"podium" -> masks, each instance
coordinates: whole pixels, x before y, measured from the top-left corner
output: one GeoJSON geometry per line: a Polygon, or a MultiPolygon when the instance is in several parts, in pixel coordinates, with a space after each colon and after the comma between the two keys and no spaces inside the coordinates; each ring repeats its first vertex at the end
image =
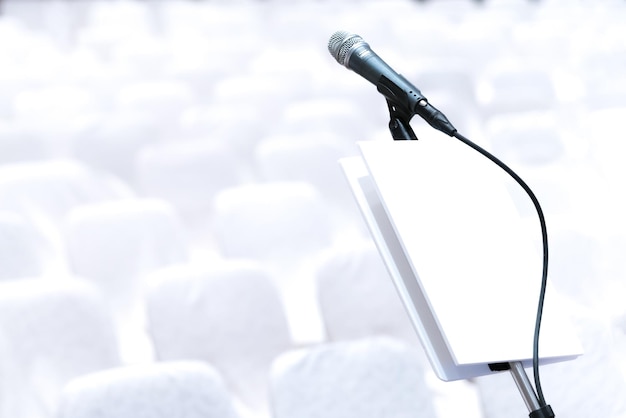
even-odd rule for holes
{"type": "MultiPolygon", "coordinates": [[[[466,379],[493,373],[497,364],[515,364],[527,367],[532,365],[532,345],[542,268],[542,258],[537,238],[539,225],[531,227],[520,216],[507,188],[512,183],[498,167],[462,143],[440,134],[414,141],[365,141],[358,144],[361,155],[339,160],[365,220],[436,375],[443,381],[466,379]]],[[[540,364],[572,360],[582,354],[583,350],[556,292],[548,282],[541,332],[540,364]]]]}

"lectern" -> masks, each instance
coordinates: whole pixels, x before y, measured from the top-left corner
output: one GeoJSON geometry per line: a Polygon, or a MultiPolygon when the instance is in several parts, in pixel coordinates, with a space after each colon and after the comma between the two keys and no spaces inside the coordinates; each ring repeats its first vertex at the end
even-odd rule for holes
{"type": "MultiPolygon", "coordinates": [[[[422,136],[419,141],[366,141],[359,143],[360,156],[347,158],[340,161],[353,193],[436,375],[445,382],[491,374],[502,365],[512,365],[511,372],[523,395],[527,380],[523,368],[532,364],[533,353],[532,344],[542,266],[542,259],[536,237],[539,227],[533,228],[520,216],[507,187],[511,185],[505,173],[485,158],[456,140],[435,133],[430,137],[422,136]]],[[[541,333],[540,364],[571,360],[582,354],[582,347],[555,290],[548,284],[541,333]]],[[[525,397],[529,410],[533,407],[525,397]]]]}

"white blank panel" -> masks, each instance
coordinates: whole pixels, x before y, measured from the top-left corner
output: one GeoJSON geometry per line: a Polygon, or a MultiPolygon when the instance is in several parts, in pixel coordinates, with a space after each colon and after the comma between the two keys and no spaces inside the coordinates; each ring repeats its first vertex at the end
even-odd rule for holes
{"type": "MultiPolygon", "coordinates": [[[[479,154],[456,140],[435,136],[417,141],[384,142],[374,141],[360,143],[364,164],[360,175],[346,165],[348,177],[362,177],[351,183],[356,193],[367,193],[365,184],[370,180],[370,201],[364,215],[372,208],[371,198],[372,192],[378,197],[388,225],[382,225],[380,219],[365,219],[375,230],[386,229],[379,237],[375,237],[405,304],[422,340],[439,376],[446,381],[488,373],[487,364],[519,360],[527,363],[532,357],[532,342],[541,278],[542,256],[532,237],[540,237],[539,222],[533,230],[526,230],[506,189],[506,174],[479,154]],[[398,258],[406,260],[406,267],[398,269],[398,258]],[[383,236],[391,236],[396,248],[383,236]]],[[[549,286],[544,311],[540,344],[540,356],[546,363],[576,357],[582,350],[570,324],[562,315],[557,296],[549,286]]]]}

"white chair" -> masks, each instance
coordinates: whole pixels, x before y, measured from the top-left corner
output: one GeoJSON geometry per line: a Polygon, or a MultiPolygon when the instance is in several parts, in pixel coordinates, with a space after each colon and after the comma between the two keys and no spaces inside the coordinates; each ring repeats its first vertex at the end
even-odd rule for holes
{"type": "MultiPolygon", "coordinates": [[[[80,131],[87,120],[100,110],[100,104],[93,93],[87,88],[72,82],[59,82],[54,69],[55,63],[50,62],[48,67],[42,67],[50,69],[42,83],[36,87],[24,89],[16,95],[14,103],[14,120],[23,125],[27,126],[47,141],[56,155],[65,156],[67,138],[80,131]]],[[[64,55],[58,54],[55,58],[59,61],[55,64],[60,66],[64,64],[64,55]]],[[[51,50],[48,55],[51,60],[55,53],[51,50]]],[[[40,51],[42,56],[47,53],[40,51]]]]}
{"type": "Polygon", "coordinates": [[[66,230],[68,254],[72,270],[75,274],[97,282],[111,297],[116,292],[125,292],[133,285],[129,282],[134,278],[167,265],[185,261],[187,249],[184,235],[177,215],[168,203],[155,199],[125,199],[117,201],[76,207],[67,217],[66,230]]]}
{"type": "MultiPolygon", "coordinates": [[[[626,106],[626,84],[619,76],[623,68],[621,57],[624,53],[624,47],[616,44],[610,47],[599,48],[579,53],[576,57],[581,63],[580,67],[576,69],[584,88],[581,101],[587,107],[594,110],[599,110],[604,108],[621,107],[626,106]]],[[[621,28],[609,24],[605,21],[607,41],[611,38],[609,34],[612,29],[617,34],[621,28]]],[[[621,15],[617,12],[616,16],[621,15]]]]}
{"type": "MultiPolygon", "coordinates": [[[[430,369],[429,363],[387,270],[372,240],[363,239],[359,242],[328,250],[316,268],[317,292],[321,314],[329,342],[348,341],[384,336],[395,338],[414,349],[416,358],[424,369],[430,369]]],[[[439,382],[432,371],[429,371],[429,384],[436,393],[435,407],[445,416],[456,415],[460,409],[467,416],[480,417],[480,409],[474,386],[465,381],[451,382],[439,382]]]]}
{"type": "Polygon", "coordinates": [[[329,250],[316,269],[317,290],[320,308],[329,340],[336,341],[364,338],[380,335],[395,337],[421,349],[415,332],[377,248],[371,240],[364,239],[349,247],[329,250]]]}
{"type": "Polygon", "coordinates": [[[211,103],[187,108],[182,113],[179,120],[179,135],[185,139],[204,139],[227,144],[241,160],[249,164],[253,162],[254,151],[257,144],[266,133],[272,125],[271,118],[265,116],[259,111],[260,107],[246,100],[239,102],[221,102],[216,100],[211,103]]]}
{"type": "Polygon", "coordinates": [[[316,299],[314,277],[311,269],[321,251],[332,244],[332,228],[329,209],[318,191],[310,183],[298,182],[269,182],[262,184],[253,184],[224,190],[215,197],[214,223],[215,241],[222,254],[228,258],[247,258],[263,262],[271,272],[283,299],[294,338],[298,343],[318,341],[324,337],[316,299]]]}
{"type": "Polygon", "coordinates": [[[50,161],[16,163],[0,166],[0,209],[19,212],[29,217],[58,226],[70,210],[79,205],[128,197],[133,194],[128,187],[116,179],[91,170],[90,168],[74,160],[54,160],[50,161]]]}
{"type": "MultiPolygon", "coordinates": [[[[319,62],[315,69],[315,84],[317,92],[313,97],[305,98],[294,102],[290,109],[285,109],[281,119],[286,124],[271,132],[275,134],[297,134],[309,131],[317,131],[322,129],[336,133],[350,143],[356,141],[371,139],[372,131],[380,128],[387,129],[389,114],[385,100],[368,81],[352,72],[340,67],[338,63],[324,50],[324,60],[319,62]],[[312,111],[305,123],[308,129],[301,129],[305,124],[299,125],[297,119],[307,119],[302,113],[307,107],[312,111]],[[330,115],[332,108],[342,107],[342,103],[346,109],[340,109],[336,115],[330,115]],[[315,124],[315,119],[319,122],[324,120],[323,127],[315,124]],[[329,109],[324,110],[324,104],[330,104],[329,109]]],[[[324,36],[322,43],[327,42],[330,35],[336,31],[338,27],[329,27],[324,36]]]]}
{"type": "Polygon", "coordinates": [[[570,226],[568,229],[550,228],[550,277],[559,292],[580,304],[589,308],[603,306],[606,302],[607,283],[611,280],[600,272],[603,256],[608,254],[603,251],[603,239],[589,230],[577,230],[570,226]]]}
{"type": "Polygon", "coordinates": [[[279,7],[273,11],[280,24],[270,30],[276,29],[276,33],[270,33],[268,42],[263,49],[259,49],[251,60],[249,67],[250,75],[261,80],[268,78],[273,81],[277,78],[285,80],[284,86],[289,86],[292,96],[290,101],[309,96],[318,87],[322,87],[319,82],[317,70],[323,67],[329,63],[327,51],[321,48],[302,47],[306,37],[311,36],[318,42],[319,27],[309,31],[304,31],[302,25],[303,20],[310,22],[305,10],[309,5],[302,3],[297,9],[289,10],[279,7]],[[302,36],[294,37],[290,39],[283,36],[288,26],[299,27],[302,36]],[[281,41],[280,45],[273,36],[278,36],[281,41]]]}
{"type": "Polygon", "coordinates": [[[586,113],[580,125],[581,126],[585,136],[588,140],[590,163],[601,171],[608,184],[617,189],[621,187],[626,171],[619,157],[621,153],[621,147],[619,143],[619,138],[620,122],[626,115],[626,105],[619,107],[612,107],[593,111],[586,113]]]}
{"type": "MultiPolygon", "coordinates": [[[[359,242],[329,250],[318,265],[316,271],[318,299],[327,337],[331,342],[344,341],[351,341],[379,336],[393,337],[414,349],[416,358],[424,369],[430,369],[429,363],[387,270],[373,241],[364,239],[359,242]]],[[[465,381],[449,382],[439,382],[432,371],[428,371],[430,386],[436,393],[435,403],[439,416],[454,416],[461,410],[465,416],[480,417],[480,409],[474,386],[465,381]]]]}
{"type": "Polygon", "coordinates": [[[48,245],[40,232],[22,216],[17,213],[0,211],[0,280],[14,279],[26,277],[35,277],[41,275],[45,270],[50,255],[48,245]]]}
{"type": "Polygon", "coordinates": [[[626,379],[626,356],[622,353],[626,353],[626,313],[622,313],[621,315],[617,315],[613,320],[614,337],[615,347],[618,354],[618,360],[622,374],[626,379]]]}
{"type": "Polygon", "coordinates": [[[67,271],[67,261],[65,257],[65,246],[62,229],[65,216],[75,207],[84,204],[118,199],[131,196],[132,192],[126,185],[112,176],[92,170],[88,167],[74,160],[51,160],[47,161],[12,163],[0,166],[0,211],[17,213],[37,230],[50,248],[47,267],[59,271],[67,271]]]}
{"type": "MultiPolygon", "coordinates": [[[[272,130],[272,134],[285,135],[294,135],[311,132],[327,131],[334,132],[342,138],[346,143],[351,144],[357,141],[367,140],[375,129],[381,126],[386,126],[388,118],[382,119],[380,124],[376,124],[376,119],[372,118],[373,112],[354,99],[346,99],[336,94],[327,97],[313,98],[303,98],[290,102],[279,117],[279,124],[272,130]]],[[[383,97],[379,95],[381,115],[385,115],[386,104],[383,97]]],[[[363,81],[365,90],[368,82],[363,81]]],[[[341,67],[336,70],[341,72],[341,67]]]]}
{"type": "MultiPolygon", "coordinates": [[[[280,116],[285,108],[296,99],[304,96],[310,91],[310,86],[305,83],[301,83],[301,77],[285,77],[272,73],[265,74],[259,73],[243,73],[229,76],[220,80],[215,84],[213,101],[215,104],[232,105],[251,104],[255,105],[256,112],[267,120],[267,124],[274,125],[269,122],[280,116]]],[[[254,42],[247,37],[246,41],[254,42]]]]}
{"type": "MultiPolygon", "coordinates": [[[[616,217],[605,219],[606,224],[604,227],[612,230],[600,239],[600,245],[596,254],[597,269],[592,277],[600,279],[594,287],[592,291],[584,289],[596,297],[596,303],[595,307],[605,314],[605,318],[613,319],[626,316],[626,307],[623,302],[623,296],[626,292],[626,285],[623,279],[626,274],[626,267],[623,262],[623,255],[626,250],[626,231],[621,220],[623,212],[623,207],[619,206],[620,211],[616,213],[616,217]]],[[[590,282],[586,282],[587,288],[590,282]]]]}
{"type": "Polygon", "coordinates": [[[3,10],[3,15],[0,21],[0,39],[12,39],[13,42],[4,42],[0,47],[2,54],[7,60],[0,71],[0,88],[3,93],[0,97],[0,118],[5,119],[11,118],[14,113],[14,100],[16,95],[29,84],[20,66],[21,58],[24,53],[23,49],[28,45],[31,33],[25,28],[20,20],[16,16],[8,14],[3,10]]]}
{"type": "Polygon", "coordinates": [[[115,109],[101,114],[93,120],[89,127],[80,135],[73,137],[70,144],[70,151],[73,157],[92,168],[113,174],[131,185],[136,185],[135,163],[138,153],[143,147],[163,140],[163,131],[160,127],[159,117],[144,110],[115,108],[115,109]]]}
{"type": "Polygon", "coordinates": [[[283,354],[274,363],[271,375],[271,387],[273,414],[274,418],[298,417],[303,418],[342,418],[425,417],[435,417],[436,413],[433,404],[433,394],[427,386],[419,357],[414,350],[399,342],[388,338],[378,338],[349,342],[337,343],[305,348],[283,354]]]}
{"type": "Polygon", "coordinates": [[[549,112],[523,112],[511,114],[493,116],[486,121],[485,133],[491,146],[492,152],[501,159],[510,163],[519,163],[529,166],[539,166],[559,162],[572,153],[566,147],[561,135],[561,131],[558,127],[555,116],[549,112]]]}
{"type": "MultiPolygon", "coordinates": [[[[162,72],[167,78],[179,81],[189,86],[194,92],[195,102],[201,106],[211,103],[213,90],[218,81],[228,76],[232,71],[232,67],[227,59],[215,60],[213,47],[204,35],[195,37],[190,34],[183,36],[172,36],[169,54],[171,56],[161,64],[163,67],[162,72]]],[[[187,111],[183,109],[183,115],[187,111]]]]}
{"type": "Polygon", "coordinates": [[[217,192],[225,188],[237,186],[243,182],[243,170],[240,157],[225,142],[212,140],[199,139],[186,141],[168,142],[143,148],[137,158],[136,167],[138,191],[141,195],[163,199],[171,203],[185,219],[196,218],[209,218],[214,197],[217,192]]]}
{"type": "Polygon", "coordinates": [[[67,254],[70,268],[73,273],[91,281],[99,287],[112,307],[119,330],[123,353],[125,361],[134,361],[148,355],[149,346],[141,346],[136,338],[141,338],[144,318],[142,291],[144,284],[142,276],[164,266],[184,262],[188,255],[187,241],[180,221],[171,206],[164,201],[153,199],[127,199],[111,202],[77,207],[68,215],[66,223],[66,236],[67,254]]]}
{"type": "Polygon", "coordinates": [[[554,110],[557,100],[556,92],[551,73],[547,69],[525,68],[515,61],[494,64],[492,68],[487,69],[477,82],[477,98],[482,118],[487,118],[500,114],[534,111],[554,110]]]}
{"type": "MultiPolygon", "coordinates": [[[[16,97],[15,108],[17,118],[28,118],[42,116],[49,112],[59,112],[65,115],[74,112],[97,109],[97,104],[88,88],[75,84],[70,84],[56,83],[51,79],[49,84],[46,84],[38,88],[28,89],[23,91],[16,97]]],[[[59,61],[62,62],[63,55],[58,55],[59,61]]]]}
{"type": "Polygon", "coordinates": [[[174,360],[187,359],[202,360],[213,364],[224,377],[226,384],[250,410],[266,412],[267,406],[267,377],[270,365],[274,358],[292,346],[286,317],[279,294],[270,276],[258,263],[231,260],[216,262],[209,266],[180,265],[161,270],[149,276],[150,286],[147,296],[150,333],[154,342],[158,360],[174,360]]]}
{"type": "Polygon", "coordinates": [[[44,139],[42,135],[38,135],[29,128],[21,126],[14,122],[5,122],[0,119],[0,163],[5,164],[25,161],[40,160],[50,155],[49,145],[44,139]]]}
{"type": "Polygon", "coordinates": [[[256,158],[262,177],[268,181],[304,181],[312,184],[331,202],[342,202],[346,200],[346,196],[352,200],[351,193],[344,175],[338,162],[339,158],[358,155],[358,151],[355,146],[349,143],[331,131],[312,131],[299,134],[271,136],[262,139],[256,150],[256,158]]]}
{"type": "Polygon", "coordinates": [[[330,207],[333,223],[333,233],[335,237],[343,237],[347,234],[360,236],[364,235],[365,228],[359,211],[340,165],[338,159],[359,154],[355,146],[346,141],[338,135],[329,131],[313,131],[300,134],[271,136],[262,140],[256,151],[256,161],[261,177],[267,181],[300,181],[312,184],[321,194],[330,207]]]}
{"type": "MultiPolygon", "coordinates": [[[[173,80],[162,79],[153,81],[136,81],[122,87],[119,91],[116,98],[116,105],[119,110],[124,111],[136,111],[145,112],[157,116],[157,122],[162,126],[166,126],[171,122],[176,121],[181,112],[186,108],[195,104],[195,95],[188,85],[182,82],[173,80]]],[[[168,57],[156,57],[159,63],[164,61],[168,57]]],[[[163,52],[158,48],[156,53],[160,55],[163,52]]],[[[141,56],[138,54],[133,56],[141,60],[141,56]]],[[[142,44],[136,45],[141,48],[142,44]]]]}
{"type": "Polygon", "coordinates": [[[177,417],[198,418],[236,418],[238,414],[218,372],[208,364],[200,362],[165,362],[121,367],[86,375],[75,379],[68,384],[62,394],[62,399],[57,418],[90,418],[96,416],[104,418],[122,418],[126,417],[161,418],[177,417]]]}
{"type": "Polygon", "coordinates": [[[447,92],[466,107],[466,110],[473,110],[476,103],[475,80],[472,72],[465,68],[459,65],[452,65],[444,63],[440,63],[432,66],[424,66],[423,68],[416,70],[416,77],[414,82],[419,85],[419,89],[428,97],[435,107],[443,111],[438,104],[431,99],[430,93],[436,91],[443,91],[447,92]]]}
{"type": "Polygon", "coordinates": [[[265,259],[281,259],[287,263],[291,260],[296,260],[328,246],[331,242],[331,231],[328,219],[328,208],[317,190],[309,183],[293,181],[281,181],[239,186],[222,190],[215,196],[214,205],[216,238],[219,246],[226,257],[265,259]]]}
{"type": "Polygon", "coordinates": [[[95,287],[78,279],[69,280],[56,277],[44,277],[35,279],[23,279],[0,282],[0,361],[2,372],[0,376],[0,417],[24,418],[35,416],[52,416],[57,405],[61,389],[70,379],[88,373],[120,365],[120,359],[112,319],[104,301],[95,287]]]}

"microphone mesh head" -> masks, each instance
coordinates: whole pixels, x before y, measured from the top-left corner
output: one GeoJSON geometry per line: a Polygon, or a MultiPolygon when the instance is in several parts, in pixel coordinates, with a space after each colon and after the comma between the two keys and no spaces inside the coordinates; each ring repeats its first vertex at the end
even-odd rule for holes
{"type": "Polygon", "coordinates": [[[328,49],[331,55],[336,59],[338,63],[347,67],[346,57],[351,48],[356,44],[364,40],[358,35],[350,33],[346,31],[338,31],[331,35],[328,44],[328,49]]]}

